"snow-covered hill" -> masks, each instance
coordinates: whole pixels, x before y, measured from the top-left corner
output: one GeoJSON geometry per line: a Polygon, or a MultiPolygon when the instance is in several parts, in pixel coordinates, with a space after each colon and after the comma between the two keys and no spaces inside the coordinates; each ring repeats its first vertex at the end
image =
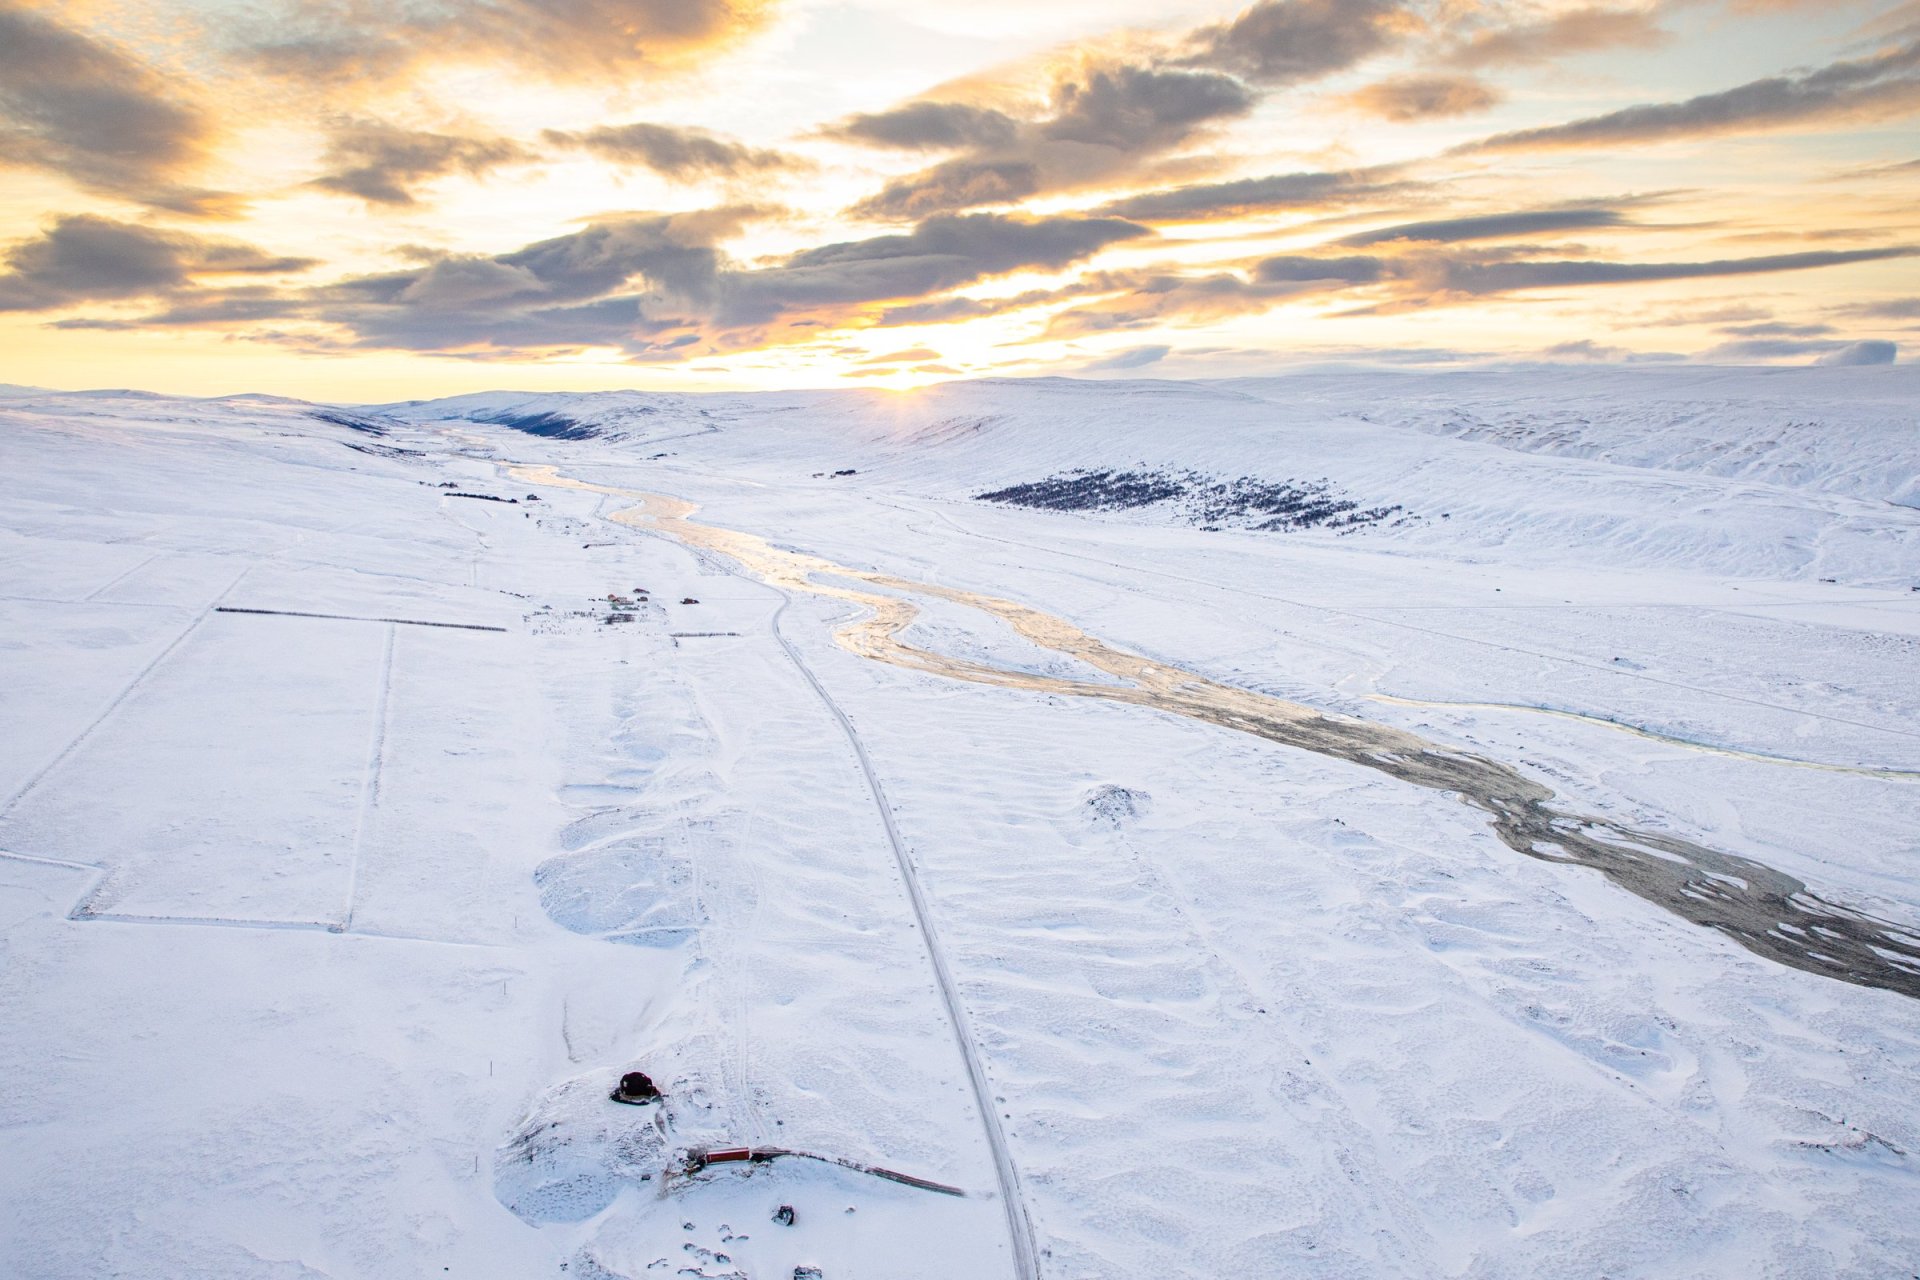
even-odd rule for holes
{"type": "MultiPolygon", "coordinates": [[[[1288,533],[1294,537],[1361,536],[1372,546],[1448,556],[1517,558],[1541,565],[1638,567],[1906,587],[1920,578],[1920,366],[1863,369],[1543,371],[1447,375],[1344,373],[1216,383],[1001,380],[940,386],[913,393],[837,392],[701,397],[610,395],[475,395],[381,410],[414,422],[530,423],[536,435],[604,436],[643,456],[658,454],[783,483],[825,475],[845,483],[957,500],[1078,471],[1203,473],[1213,484],[1328,485],[1338,500],[1416,518],[1288,533]]],[[[1190,502],[1170,502],[1106,517],[1142,522],[1207,523],[1190,502]]]]}
{"type": "MultiPolygon", "coordinates": [[[[1363,419],[1519,450],[1683,474],[1714,476],[1920,506],[1920,481],[1913,466],[1916,437],[1920,437],[1920,379],[1912,366],[1888,367],[1864,377],[1824,368],[1610,370],[1578,373],[1477,373],[1399,378],[1383,402],[1352,408],[1363,419]]],[[[1351,386],[1344,378],[1244,380],[1228,384],[1282,404],[1323,395],[1332,403],[1355,404],[1351,386]]]]}
{"type": "Polygon", "coordinates": [[[652,439],[664,430],[673,435],[709,415],[697,402],[678,395],[631,392],[585,393],[535,393],[487,392],[434,400],[369,406],[369,411],[406,422],[463,422],[504,427],[538,437],[565,440],[597,439],[614,442],[652,439]]]}

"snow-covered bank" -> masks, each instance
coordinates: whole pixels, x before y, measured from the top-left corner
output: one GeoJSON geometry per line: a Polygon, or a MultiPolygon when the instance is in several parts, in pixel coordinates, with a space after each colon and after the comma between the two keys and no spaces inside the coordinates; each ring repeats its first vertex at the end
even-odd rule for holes
{"type": "MultiPolygon", "coordinates": [[[[651,1275],[982,1276],[1017,1272],[995,1155],[932,957],[942,957],[998,1117],[1042,1275],[1879,1276],[1920,1254],[1910,1206],[1920,1185],[1920,1004],[1772,965],[1581,870],[1516,857],[1470,808],[1355,766],[1138,707],[959,683],[859,659],[831,641],[848,605],[766,585],[720,558],[606,519],[619,500],[511,479],[500,463],[548,461],[581,480],[690,498],[704,519],[859,568],[1026,602],[1161,663],[1392,726],[1520,768],[1589,812],[1749,856],[1880,917],[1920,926],[1918,734],[1920,515],[1896,505],[1920,465],[1907,369],[1768,374],[1534,374],[1526,381],[1322,377],[1235,385],[986,383],[903,396],[495,397],[337,412],[281,401],[23,395],[0,407],[9,495],[0,531],[9,659],[0,760],[0,976],[10,1144],[0,1265],[18,1275],[651,1275]],[[1405,502],[1423,521],[1351,531],[1206,531],[1149,508],[1088,516],[976,503],[973,493],[1101,466],[1332,482],[1367,504],[1405,502]],[[673,1176],[677,1151],[734,1144],[810,1150],[961,1186],[962,1199],[791,1162],[673,1176]],[[621,1108],[605,1091],[637,1065],[667,1089],[663,1108],[621,1108]],[[1768,418],[1834,424],[1759,447],[1768,418]],[[1497,433],[1437,430],[1460,404],[1497,433]],[[1875,478],[1846,479],[1850,424],[1875,478]]],[[[960,659],[1069,679],[1090,673],[952,601],[931,603],[905,640],[960,659]]]]}

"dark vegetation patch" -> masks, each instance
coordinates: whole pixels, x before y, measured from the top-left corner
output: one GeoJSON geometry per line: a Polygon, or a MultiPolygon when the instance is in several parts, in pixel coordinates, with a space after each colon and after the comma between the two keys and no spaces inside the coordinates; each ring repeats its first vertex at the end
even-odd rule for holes
{"type": "Polygon", "coordinates": [[[345,447],[369,455],[394,459],[417,459],[426,456],[424,452],[377,444],[342,441],[345,447]]]}
{"type": "Polygon", "coordinates": [[[1236,480],[1206,484],[1189,494],[1203,525],[1249,522],[1258,531],[1318,528],[1344,529],[1374,525],[1404,514],[1404,508],[1398,504],[1365,508],[1334,490],[1326,480],[1269,482],[1243,477],[1236,480]]]}
{"type": "Polygon", "coordinates": [[[382,436],[387,434],[388,423],[383,420],[336,409],[315,409],[310,411],[309,416],[317,420],[373,435],[382,436]]]}
{"type": "Polygon", "coordinates": [[[976,499],[1033,508],[1076,511],[1112,511],[1140,508],[1180,497],[1186,489],[1170,476],[1147,472],[1117,472],[1104,470],[1068,472],[1037,481],[976,495],[976,499]]]}
{"type": "Polygon", "coordinates": [[[583,440],[597,438],[601,433],[598,428],[556,412],[518,414],[505,411],[488,415],[472,415],[473,420],[503,426],[539,437],[564,440],[583,440]]]}
{"type": "Polygon", "coordinates": [[[495,495],[457,491],[447,491],[445,496],[450,497],[490,501],[518,505],[519,499],[503,497],[495,495]]]}
{"type": "Polygon", "coordinates": [[[1163,505],[1183,520],[1208,529],[1231,527],[1267,531],[1325,529],[1341,532],[1390,522],[1397,525],[1413,519],[1400,504],[1364,507],[1323,479],[1270,481],[1252,477],[1226,479],[1189,471],[1153,471],[1077,470],[977,495],[977,500],[1048,510],[1114,512],[1163,505]]]}
{"type": "MultiPolygon", "coordinates": [[[[543,438],[574,441],[598,438],[607,433],[599,426],[553,411],[531,413],[508,410],[467,414],[470,421],[502,426],[543,438]]],[[[649,414],[657,411],[651,406],[644,405],[633,408],[631,412],[649,414]]]]}

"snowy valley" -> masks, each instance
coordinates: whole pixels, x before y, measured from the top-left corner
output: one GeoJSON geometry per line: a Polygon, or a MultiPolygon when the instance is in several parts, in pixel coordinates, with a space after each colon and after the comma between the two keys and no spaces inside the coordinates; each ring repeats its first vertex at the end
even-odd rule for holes
{"type": "Polygon", "coordinates": [[[1720,369],[1693,366],[1418,373],[1344,371],[1213,382],[994,380],[895,392],[506,394],[380,405],[4,389],[0,590],[8,661],[0,692],[0,1126],[0,1273],[24,1276],[934,1278],[938,1277],[1906,1277],[1920,1261],[1920,376],[1912,367],[1720,369]],[[626,1106],[609,1095],[638,1070],[665,1096],[626,1106]]]}

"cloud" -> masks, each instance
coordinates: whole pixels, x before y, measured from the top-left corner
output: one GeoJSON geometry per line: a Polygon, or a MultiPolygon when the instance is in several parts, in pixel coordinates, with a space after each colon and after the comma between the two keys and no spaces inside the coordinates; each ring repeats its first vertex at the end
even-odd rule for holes
{"type": "Polygon", "coordinates": [[[1832,349],[1836,344],[1822,341],[1760,338],[1721,343],[1703,353],[1705,359],[1722,361],[1764,359],[1803,355],[1832,349]]]}
{"type": "Polygon", "coordinates": [[[1063,337],[1156,327],[1171,323],[1199,323],[1268,310],[1283,301],[1364,291],[1380,301],[1342,315],[1380,314],[1412,308],[1455,304],[1481,297],[1535,289],[1724,276],[1804,269],[1915,254],[1913,248],[1829,253],[1810,253],[1712,262],[1636,263],[1504,260],[1499,255],[1507,251],[1424,250],[1396,256],[1354,255],[1339,256],[1277,255],[1253,264],[1249,277],[1231,271],[1189,276],[1167,271],[1093,272],[1045,299],[1028,299],[1026,305],[1090,294],[1104,295],[1051,316],[1045,329],[1046,337],[1063,337]]]}
{"type": "Polygon", "coordinates": [[[909,233],[827,245],[794,254],[775,267],[731,273],[720,281],[722,301],[717,316],[724,325],[760,323],[798,310],[919,297],[1022,269],[1058,270],[1087,258],[1108,246],[1152,234],[1144,227],[1121,219],[1064,217],[1033,219],[987,214],[930,217],[909,233]]]}
{"type": "Polygon", "coordinates": [[[1269,310],[1279,301],[1314,289],[1312,285],[1295,281],[1250,280],[1230,271],[1191,276],[1166,271],[1096,272],[1057,295],[1062,298],[1087,294],[1108,295],[1050,316],[1043,334],[1051,338],[1155,328],[1172,322],[1201,323],[1269,310]]]}
{"type": "MultiPolygon", "coordinates": [[[[636,214],[600,220],[572,233],[498,255],[441,255],[414,267],[277,294],[237,290],[147,317],[145,324],[217,323],[232,318],[273,316],[314,325],[312,344],[421,351],[492,358],[595,347],[621,348],[636,360],[683,359],[687,347],[704,342],[706,351],[784,341],[813,326],[864,322],[870,304],[905,301],[1022,269],[1058,270],[1084,260],[1110,245],[1152,234],[1146,228],[1114,218],[1018,218],[987,214],[930,218],[909,232],[826,245],[791,254],[770,266],[748,267],[731,261],[719,247],[761,212],[750,205],[685,214],[636,214]]],[[[184,275],[172,269],[141,283],[145,291],[163,293],[184,275]]],[[[266,269],[223,259],[221,270],[266,269]]]]}
{"type": "Polygon", "coordinates": [[[1769,320],[1773,313],[1767,309],[1746,304],[1734,304],[1700,312],[1679,312],[1638,320],[1639,325],[1651,327],[1667,327],[1769,320]]]}
{"type": "Polygon", "coordinates": [[[1110,356],[1090,362],[1081,367],[1083,372],[1130,370],[1141,368],[1158,362],[1167,356],[1173,348],[1166,344],[1150,344],[1127,349],[1110,356]]]}
{"type": "Polygon", "coordinates": [[[1190,35],[1184,63],[1227,71],[1260,85],[1275,86],[1299,83],[1337,72],[1391,46],[1406,27],[1404,6],[1396,0],[1262,0],[1228,22],[1202,27],[1190,35]]]}
{"type": "Polygon", "coordinates": [[[717,246],[760,214],[753,206],[730,206],[688,214],[634,214],[600,220],[574,232],[497,255],[447,255],[407,270],[360,277],[312,289],[289,298],[290,315],[347,331],[354,346],[425,351],[507,353],[578,349],[591,346],[624,347],[637,356],[657,356],[686,346],[680,335],[712,300],[726,260],[717,246]]]}
{"type": "MultiPolygon", "coordinates": [[[[1022,118],[997,108],[947,101],[921,101],[884,112],[852,116],[824,130],[824,136],[870,146],[958,152],[951,160],[892,182],[853,208],[860,217],[901,220],[993,204],[1013,204],[1033,196],[1115,181],[1140,173],[1154,160],[1186,146],[1219,124],[1248,115],[1266,91],[1340,71],[1393,44],[1412,23],[1401,0],[1262,0],[1229,21],[1195,28],[1162,54],[1119,58],[1086,55],[1056,75],[1045,112],[1022,118]]],[[[1430,111],[1446,110],[1442,86],[1424,85],[1430,111]]],[[[1464,109],[1472,89],[1462,81],[1449,86],[1456,109],[1464,109]]],[[[1410,104],[1422,85],[1406,85],[1399,96],[1410,104]]]]}
{"type": "Polygon", "coordinates": [[[1257,97],[1234,77],[1212,72],[1120,65],[1087,68],[1082,75],[1061,81],[1054,88],[1055,115],[1038,128],[1046,141],[1073,143],[1131,151],[1161,151],[1188,140],[1203,125],[1249,113],[1257,97]]]}
{"type": "Polygon", "coordinates": [[[593,78],[623,82],[638,74],[654,74],[728,45],[764,26],[774,7],[770,0],[487,0],[483,3],[390,5],[368,0],[273,0],[244,21],[231,23],[243,56],[263,69],[302,83],[351,85],[357,93],[370,84],[404,79],[424,64],[508,65],[564,83],[593,78]]]}
{"type": "Polygon", "coordinates": [[[259,321],[284,319],[297,314],[300,309],[284,290],[267,286],[241,286],[213,289],[201,288],[172,295],[173,300],[160,311],[132,320],[78,317],[52,321],[49,327],[57,329],[98,329],[135,331],[160,326],[249,326],[249,336],[258,331],[252,329],[259,321]]]}
{"type": "Polygon", "coordinates": [[[541,137],[550,144],[584,150],[613,163],[644,167],[671,179],[686,180],[708,177],[729,177],[799,166],[797,159],[773,150],[754,148],[713,135],[705,130],[645,123],[597,127],[583,132],[545,131],[541,137]]]}
{"type": "Polygon", "coordinates": [[[1015,204],[1042,191],[1045,184],[1039,165],[1028,160],[1010,159],[1006,160],[953,160],[888,184],[881,191],[855,205],[854,212],[860,216],[890,220],[904,220],[986,205],[1015,204]]]}
{"type": "Polygon", "coordinates": [[[1649,142],[1796,126],[1824,119],[1894,115],[1920,108],[1920,40],[1871,57],[1835,63],[1806,74],[1768,78],[1678,102],[1640,105],[1563,124],[1500,134],[1461,149],[1468,151],[1502,151],[1571,148],[1649,142]]]}
{"type": "Polygon", "coordinates": [[[1369,256],[1354,256],[1333,258],[1288,255],[1268,258],[1256,265],[1256,278],[1267,283],[1337,282],[1345,284],[1371,284],[1386,276],[1391,266],[1391,261],[1369,256]]]}
{"type": "Polygon", "coordinates": [[[1577,207],[1560,209],[1527,211],[1426,221],[1396,225],[1346,236],[1339,243],[1347,246],[1363,247],[1396,241],[1448,243],[1509,237],[1567,230],[1605,228],[1633,225],[1620,210],[1604,207],[1577,207]]]}
{"type": "Polygon", "coordinates": [[[1502,99],[1494,89],[1472,76],[1420,74],[1398,77],[1378,82],[1345,95],[1339,101],[1354,110],[1398,122],[1459,116],[1488,110],[1502,99]]]}
{"type": "Polygon", "coordinates": [[[935,360],[940,359],[940,353],[932,349],[924,347],[917,347],[890,353],[868,357],[860,362],[868,365],[907,363],[935,360]]]}
{"type": "MultiPolygon", "coordinates": [[[[1920,255],[1920,248],[1902,247],[1840,251],[1820,251],[1701,262],[1618,262],[1573,260],[1500,262],[1440,261],[1436,285],[1445,290],[1473,294],[1501,293],[1521,290],[1776,273],[1920,255]]],[[[1416,260],[1415,273],[1421,272],[1423,265],[1416,260]]]]}
{"type": "Polygon", "coordinates": [[[971,147],[994,148],[1012,145],[1019,136],[1021,124],[1001,111],[961,103],[920,101],[879,113],[857,114],[821,130],[821,136],[850,143],[902,150],[935,150],[971,147]]]}
{"type": "Polygon", "coordinates": [[[689,213],[632,215],[595,222],[578,232],[538,242],[494,259],[506,266],[525,269],[540,281],[547,296],[567,300],[589,299],[618,289],[637,276],[644,277],[660,290],[695,302],[709,297],[723,260],[716,245],[735,235],[764,211],[754,206],[736,205],[689,213]]]}
{"type": "Polygon", "coordinates": [[[34,311],[55,309],[86,301],[170,296],[191,288],[197,277],[283,274],[302,271],[316,264],[312,259],[276,256],[238,241],[204,238],[176,231],[165,231],[90,215],[63,216],[41,235],[13,244],[6,253],[7,270],[0,277],[0,311],[34,311]]]}
{"type": "Polygon", "coordinates": [[[1275,255],[1251,264],[1249,272],[1219,271],[1191,275],[1163,268],[1089,272],[1059,288],[1002,299],[945,299],[887,310],[881,323],[920,323],[971,318],[1064,301],[1077,303],[1049,317],[1042,333],[1049,339],[1150,329],[1174,323],[1203,324],[1235,316],[1263,312],[1287,300],[1365,291],[1378,301],[1349,314],[1373,314],[1464,302],[1476,298],[1539,289],[1772,273],[1915,255],[1914,248],[1807,253],[1704,262],[1630,263],[1574,260],[1513,260],[1513,250],[1424,249],[1397,255],[1275,255]]]}
{"type": "Polygon", "coordinates": [[[84,189],[187,215],[215,215],[235,210],[236,197],[188,185],[185,180],[204,164],[218,129],[211,116],[150,67],[111,46],[16,5],[0,4],[0,164],[41,169],[62,175],[84,189]]]}
{"type": "Polygon", "coordinates": [[[1825,324],[1797,324],[1769,321],[1725,326],[1718,330],[1724,334],[1739,337],[1815,337],[1834,333],[1833,327],[1825,324]]]}
{"type": "Polygon", "coordinates": [[[1902,162],[1852,169],[1840,177],[1899,177],[1904,178],[1920,170],[1920,158],[1902,162]]]}
{"type": "Polygon", "coordinates": [[[1589,339],[1584,339],[1555,344],[1544,349],[1540,354],[1550,360],[1579,360],[1601,362],[1619,362],[1630,358],[1634,353],[1624,348],[1599,344],[1589,339]]]}
{"type": "Polygon", "coordinates": [[[1670,39],[1657,23],[1654,9],[1586,7],[1530,21],[1478,31],[1455,41],[1440,56],[1447,65],[1471,69],[1535,63],[1612,47],[1652,48],[1670,39]]]}
{"type": "Polygon", "coordinates": [[[1859,366],[1890,365],[1896,362],[1897,348],[1895,342],[1883,340],[1864,340],[1852,343],[1818,357],[1815,363],[1827,366],[1859,366]]]}
{"type": "Polygon", "coordinates": [[[1704,352],[1704,359],[1721,361],[1778,359],[1796,357],[1814,356],[1817,364],[1851,365],[1888,364],[1893,362],[1896,350],[1892,342],[1873,340],[1855,342],[1833,339],[1774,337],[1755,337],[1720,344],[1704,352]]]}
{"type": "Polygon", "coordinates": [[[1813,7],[1814,0],[1731,0],[1729,8],[1738,13],[1784,13],[1799,8],[1813,7]]]}
{"type": "Polygon", "coordinates": [[[438,310],[464,310],[483,305],[499,305],[551,294],[547,285],[530,267],[479,257],[452,257],[433,263],[392,297],[394,302],[423,309],[438,310]]]}
{"type": "Polygon", "coordinates": [[[1900,320],[1920,320],[1920,297],[1894,299],[1848,305],[1839,309],[1845,314],[1869,318],[1900,320]]]}
{"type": "Polygon", "coordinates": [[[1342,172],[1302,172],[1179,187],[1127,197],[1104,206],[1099,213],[1149,222],[1195,221],[1263,211],[1339,207],[1406,191],[1416,184],[1393,179],[1390,167],[1342,172]]]}
{"type": "Polygon", "coordinates": [[[996,315],[1057,301],[1064,297],[1088,291],[1072,285],[1059,289],[1031,290],[1015,295],[983,299],[959,296],[889,307],[880,314],[876,323],[882,326],[910,325],[955,322],[996,315]]]}
{"type": "MultiPolygon", "coordinates": [[[[1412,23],[1402,0],[1262,0],[1229,21],[1195,28],[1163,53],[1119,58],[1088,55],[1055,75],[1045,112],[1021,118],[997,107],[933,100],[910,103],[885,112],[852,116],[823,130],[823,136],[870,146],[958,152],[952,159],[897,180],[854,206],[854,214],[875,219],[903,220],[987,205],[1016,203],[1034,196],[1112,182],[1144,172],[1149,162],[1186,146],[1222,123],[1248,115],[1266,91],[1340,71],[1393,44],[1412,23]]],[[[1445,84],[1430,77],[1379,90],[1380,109],[1437,112],[1465,110],[1488,94],[1460,76],[1445,84]]]]}
{"type": "Polygon", "coordinates": [[[1048,115],[1025,121],[983,110],[967,116],[948,104],[914,104],[874,117],[858,117],[838,128],[897,138],[960,139],[966,148],[960,156],[892,182],[854,207],[859,216],[888,220],[906,220],[986,205],[1016,203],[1031,196],[1107,180],[1136,170],[1142,162],[1184,145],[1215,124],[1248,114],[1257,99],[1253,91],[1235,77],[1207,70],[1089,62],[1063,75],[1051,86],[1048,115]]]}
{"type": "Polygon", "coordinates": [[[476,177],[499,166],[533,159],[532,153],[506,139],[468,137],[402,129],[379,122],[358,122],[334,129],[323,160],[329,171],[309,184],[319,188],[364,199],[371,204],[402,206],[416,203],[416,184],[457,171],[476,177]]]}

